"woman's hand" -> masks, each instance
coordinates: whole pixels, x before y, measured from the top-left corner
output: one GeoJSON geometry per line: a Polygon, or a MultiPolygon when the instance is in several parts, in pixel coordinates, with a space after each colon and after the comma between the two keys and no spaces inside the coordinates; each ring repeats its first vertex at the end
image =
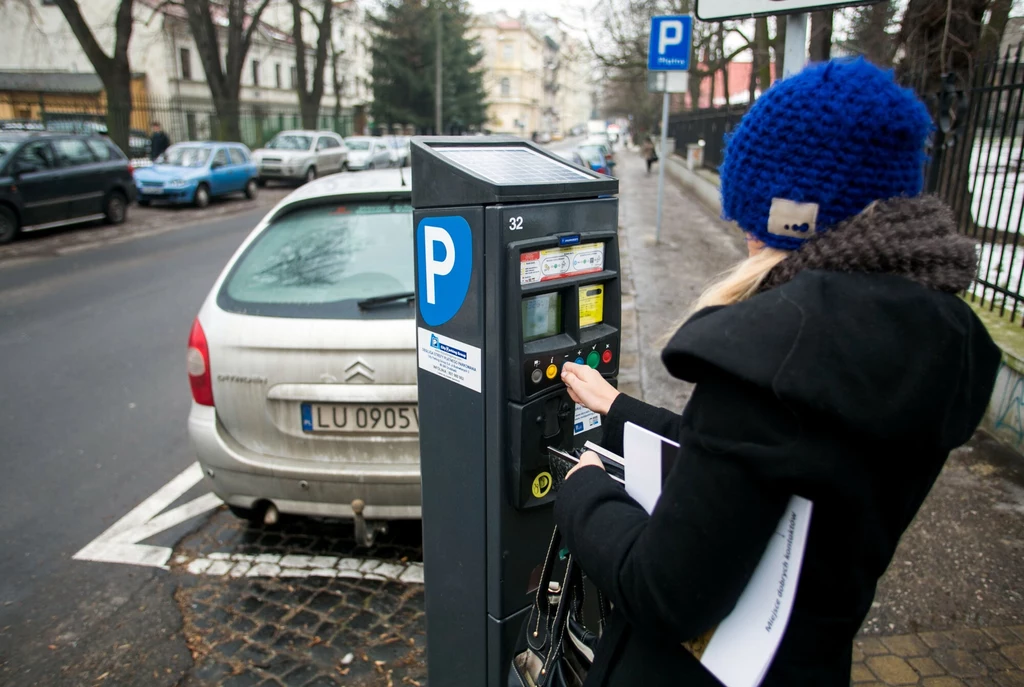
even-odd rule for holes
{"type": "Polygon", "coordinates": [[[620,392],[604,379],[598,371],[586,365],[581,365],[573,363],[565,363],[561,373],[561,379],[568,389],[571,398],[577,403],[589,409],[602,415],[607,415],[612,404],[620,392]]]}
{"type": "Polygon", "coordinates": [[[566,475],[565,480],[569,479],[573,474],[582,468],[588,466],[596,466],[604,470],[604,465],[596,453],[592,451],[586,451],[581,456],[579,461],[566,475]]]}

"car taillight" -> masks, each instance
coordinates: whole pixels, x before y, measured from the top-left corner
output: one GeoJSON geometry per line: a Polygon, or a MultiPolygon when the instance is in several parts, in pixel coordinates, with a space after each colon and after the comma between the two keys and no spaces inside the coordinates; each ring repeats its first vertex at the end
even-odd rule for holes
{"type": "Polygon", "coordinates": [[[132,176],[134,172],[134,166],[130,163],[129,162],[128,169],[129,172],[132,176]]]}
{"type": "Polygon", "coordinates": [[[602,166],[597,171],[602,174],[608,175],[609,173],[608,169],[607,168],[602,166]]]}
{"type": "Polygon", "coordinates": [[[606,154],[605,157],[606,162],[611,162],[612,160],[612,155],[610,154],[606,154]]]}
{"type": "Polygon", "coordinates": [[[214,406],[209,352],[205,334],[197,317],[194,322],[189,337],[187,359],[187,370],[193,398],[195,402],[201,405],[214,406]]]}

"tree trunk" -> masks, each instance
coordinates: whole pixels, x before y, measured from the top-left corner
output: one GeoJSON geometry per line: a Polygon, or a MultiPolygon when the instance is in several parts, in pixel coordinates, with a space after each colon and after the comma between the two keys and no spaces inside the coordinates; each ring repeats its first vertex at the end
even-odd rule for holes
{"type": "Polygon", "coordinates": [[[315,48],[312,83],[308,77],[306,66],[306,45],[304,40],[301,17],[303,10],[300,0],[291,0],[293,15],[293,27],[292,36],[295,47],[295,55],[298,83],[296,84],[303,126],[308,129],[318,129],[317,121],[325,84],[324,77],[328,55],[328,49],[332,28],[332,14],[333,2],[329,0],[320,0],[322,7],[322,14],[320,20],[310,11],[306,12],[312,17],[318,32],[317,43],[315,48]]]}
{"type": "Polygon", "coordinates": [[[718,42],[719,58],[721,62],[721,69],[723,80],[723,87],[727,108],[730,104],[731,97],[729,81],[729,68],[731,60],[726,59],[724,33],[723,25],[719,22],[718,35],[718,42]]]}
{"type": "Polygon", "coordinates": [[[756,63],[758,72],[757,79],[761,94],[765,93],[771,85],[771,58],[769,48],[770,44],[768,18],[760,17],[755,20],[755,37],[756,63]]]}
{"type": "Polygon", "coordinates": [[[130,139],[130,124],[132,108],[131,93],[131,80],[129,67],[126,62],[123,67],[115,67],[104,81],[107,101],[107,121],[108,135],[122,150],[126,155],[131,156],[130,139]]]}
{"type": "Polygon", "coordinates": [[[775,59],[775,79],[783,79],[785,72],[785,47],[787,32],[787,21],[785,16],[775,16],[776,30],[776,37],[771,43],[775,59]]]}
{"type": "Polygon", "coordinates": [[[812,12],[811,19],[810,52],[810,62],[824,62],[829,60],[831,56],[834,10],[812,12]]]}
{"type": "Polygon", "coordinates": [[[758,67],[758,51],[755,46],[751,49],[752,54],[751,71],[748,86],[748,103],[752,105],[755,101],[757,93],[758,67]]]}
{"type": "Polygon", "coordinates": [[[989,55],[998,52],[1005,30],[1013,4],[1013,0],[993,0],[990,9],[990,15],[988,23],[984,27],[978,51],[978,56],[983,59],[989,55]]]}
{"type": "Polygon", "coordinates": [[[108,136],[126,155],[130,154],[129,135],[129,125],[132,105],[131,98],[131,74],[128,56],[128,47],[133,27],[132,18],[133,0],[121,0],[115,17],[115,43],[112,56],[107,55],[97,42],[92,31],[85,21],[76,0],[55,0],[80,45],[103,84],[107,99],[108,136]]]}
{"type": "Polygon", "coordinates": [[[247,12],[248,0],[229,0],[219,8],[226,11],[228,24],[225,30],[227,47],[224,59],[221,59],[220,36],[212,15],[210,0],[183,0],[190,31],[196,44],[198,54],[205,73],[217,116],[216,132],[220,140],[241,141],[240,106],[241,77],[244,69],[245,58],[250,48],[253,35],[260,24],[260,19],[270,0],[261,0],[252,12],[247,12]]]}

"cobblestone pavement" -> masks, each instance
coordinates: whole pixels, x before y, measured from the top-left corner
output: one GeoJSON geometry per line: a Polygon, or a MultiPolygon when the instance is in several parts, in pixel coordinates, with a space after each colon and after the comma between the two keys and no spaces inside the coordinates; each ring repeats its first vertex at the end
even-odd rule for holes
{"type": "Polygon", "coordinates": [[[276,526],[250,526],[223,509],[176,547],[172,570],[183,575],[175,597],[184,618],[184,630],[195,664],[181,684],[185,687],[201,685],[315,687],[330,685],[416,685],[425,684],[425,635],[419,522],[398,522],[368,550],[356,546],[351,525],[329,521],[286,519],[276,526]],[[196,566],[196,561],[208,561],[209,565],[196,566]],[[259,570],[259,565],[277,568],[259,570]]]}

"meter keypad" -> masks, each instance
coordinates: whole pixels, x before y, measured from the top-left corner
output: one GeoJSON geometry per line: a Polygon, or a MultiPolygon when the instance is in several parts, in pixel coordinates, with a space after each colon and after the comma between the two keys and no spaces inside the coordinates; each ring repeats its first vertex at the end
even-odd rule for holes
{"type": "Polygon", "coordinates": [[[588,343],[583,348],[577,347],[571,349],[551,352],[541,356],[528,358],[523,365],[524,392],[528,397],[562,384],[560,374],[565,363],[572,362],[579,365],[587,365],[605,375],[613,374],[617,371],[616,356],[618,343],[617,336],[588,343]]]}

